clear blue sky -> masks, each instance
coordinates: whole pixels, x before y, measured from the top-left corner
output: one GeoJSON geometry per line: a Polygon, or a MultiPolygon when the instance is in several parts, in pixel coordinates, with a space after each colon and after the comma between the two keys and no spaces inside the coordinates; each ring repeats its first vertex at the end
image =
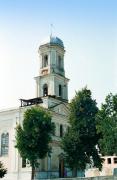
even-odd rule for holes
{"type": "Polygon", "coordinates": [[[106,95],[110,92],[117,93],[117,0],[42,0],[0,0],[0,85],[0,108],[8,108],[20,105],[19,100],[21,98],[31,98],[35,97],[35,82],[33,78],[38,75],[39,65],[38,48],[41,41],[50,34],[50,24],[54,24],[53,30],[53,34],[63,40],[66,49],[65,62],[66,76],[70,79],[69,88],[69,100],[75,95],[75,89],[76,91],[87,85],[92,92],[93,98],[97,100],[98,104],[104,101],[106,95]]]}

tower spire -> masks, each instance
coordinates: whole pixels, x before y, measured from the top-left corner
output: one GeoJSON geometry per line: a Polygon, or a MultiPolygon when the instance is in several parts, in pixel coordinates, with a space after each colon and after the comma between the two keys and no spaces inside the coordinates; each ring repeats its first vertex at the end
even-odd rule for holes
{"type": "Polygon", "coordinates": [[[53,24],[51,22],[50,27],[50,37],[52,37],[53,31],[53,24]]]}

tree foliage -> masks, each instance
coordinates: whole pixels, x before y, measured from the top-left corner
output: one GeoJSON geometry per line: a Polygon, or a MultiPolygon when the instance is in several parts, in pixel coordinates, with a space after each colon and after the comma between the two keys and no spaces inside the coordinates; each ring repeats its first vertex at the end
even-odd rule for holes
{"type": "Polygon", "coordinates": [[[105,155],[111,155],[116,154],[117,156],[117,94],[115,95],[114,95],[111,93],[106,97],[104,105],[103,103],[99,112],[98,111],[97,120],[97,127],[98,133],[99,133],[101,137],[99,141],[99,146],[102,154],[105,155]]]}
{"type": "Polygon", "coordinates": [[[7,169],[5,169],[1,161],[0,163],[0,178],[3,178],[7,172],[7,169]]]}
{"type": "Polygon", "coordinates": [[[98,144],[99,135],[97,135],[96,128],[96,115],[98,111],[98,109],[96,105],[96,101],[92,99],[91,95],[91,91],[86,88],[85,88],[80,91],[76,92],[76,94],[69,105],[69,122],[70,126],[69,131],[67,131],[62,141],[62,147],[65,153],[65,158],[67,163],[72,170],[75,168],[76,169],[84,170],[86,167],[86,163],[92,164],[92,160],[94,165],[100,169],[102,168],[101,159],[96,148],[97,142],[98,144]]]}
{"type": "MultiPolygon", "coordinates": [[[[43,159],[47,154],[48,153],[50,153],[51,149],[50,145],[48,144],[50,143],[52,139],[52,135],[54,131],[54,125],[51,121],[51,116],[49,112],[42,108],[37,106],[38,107],[33,107],[29,109],[26,110],[24,114],[24,119],[22,125],[18,124],[16,128],[16,147],[18,150],[22,158],[28,159],[32,167],[32,171],[33,170],[39,165],[38,162],[39,159],[43,159]]],[[[33,174],[32,177],[33,179],[33,174]]]]}

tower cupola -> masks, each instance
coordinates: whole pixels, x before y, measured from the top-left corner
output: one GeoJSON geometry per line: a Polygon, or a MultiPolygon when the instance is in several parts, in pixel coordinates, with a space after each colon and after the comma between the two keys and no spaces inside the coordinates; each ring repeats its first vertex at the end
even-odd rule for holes
{"type": "Polygon", "coordinates": [[[60,46],[64,48],[64,46],[63,41],[59,38],[55,36],[49,36],[43,40],[40,45],[40,46],[43,45],[47,44],[52,45],[56,45],[60,46]]]}

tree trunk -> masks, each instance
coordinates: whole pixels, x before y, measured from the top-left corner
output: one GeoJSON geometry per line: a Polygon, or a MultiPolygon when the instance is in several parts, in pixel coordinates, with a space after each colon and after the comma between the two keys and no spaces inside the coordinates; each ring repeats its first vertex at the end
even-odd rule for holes
{"type": "Polygon", "coordinates": [[[35,170],[35,169],[36,168],[32,167],[31,180],[34,180],[35,170]]]}
{"type": "Polygon", "coordinates": [[[74,167],[72,172],[72,176],[75,177],[77,177],[77,169],[78,168],[74,167]]]}

